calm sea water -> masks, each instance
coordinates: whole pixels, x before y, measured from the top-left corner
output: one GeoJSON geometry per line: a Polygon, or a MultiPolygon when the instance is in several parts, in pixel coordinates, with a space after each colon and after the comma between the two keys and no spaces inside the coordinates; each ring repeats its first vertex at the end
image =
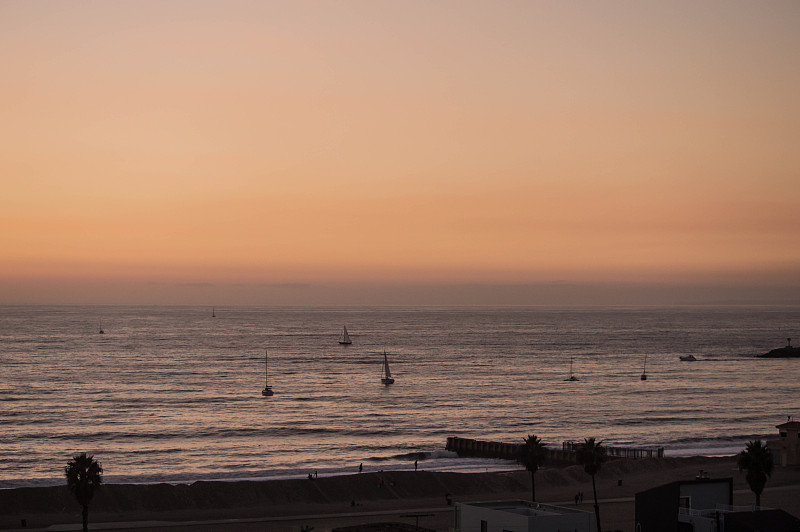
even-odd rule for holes
{"type": "Polygon", "coordinates": [[[61,484],[64,464],[75,453],[89,451],[103,464],[107,482],[183,482],[198,479],[262,478],[355,472],[360,462],[368,470],[412,467],[416,458],[425,469],[499,468],[500,462],[458,459],[443,451],[448,435],[514,442],[533,432],[554,447],[566,440],[595,436],[612,445],[665,446],[667,455],[731,454],[741,449],[747,439],[772,437],[787,415],[800,415],[800,360],[755,360],[754,355],[782,345],[793,335],[800,345],[800,308],[616,308],[588,309],[504,308],[282,308],[218,307],[214,318],[209,307],[71,307],[0,306],[0,487],[61,484]],[[379,383],[384,349],[388,355],[396,383],[388,387],[379,383]],[[263,398],[265,349],[269,351],[272,398],[263,398]],[[338,345],[345,324],[354,342],[349,346],[338,345]],[[566,382],[571,358],[578,382],[566,382]],[[696,355],[698,362],[680,362],[679,355],[696,355]],[[646,360],[647,381],[640,381],[646,360]]]}

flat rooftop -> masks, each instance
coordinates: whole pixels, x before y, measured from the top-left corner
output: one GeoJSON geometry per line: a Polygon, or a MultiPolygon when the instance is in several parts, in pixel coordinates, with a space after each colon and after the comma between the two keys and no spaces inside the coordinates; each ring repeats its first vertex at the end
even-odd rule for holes
{"type": "Polygon", "coordinates": [[[519,500],[507,500],[505,501],[491,501],[481,502],[459,503],[463,506],[469,506],[489,509],[497,511],[502,511],[527,516],[548,516],[567,515],[586,512],[569,508],[519,500]]]}

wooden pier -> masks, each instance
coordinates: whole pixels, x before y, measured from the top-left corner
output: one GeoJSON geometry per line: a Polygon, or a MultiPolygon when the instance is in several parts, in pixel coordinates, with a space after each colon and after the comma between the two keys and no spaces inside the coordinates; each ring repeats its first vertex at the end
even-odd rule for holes
{"type": "MultiPolygon", "coordinates": [[[[519,455],[519,450],[522,444],[487,441],[456,437],[447,437],[446,450],[457,453],[461,457],[469,457],[490,458],[510,460],[516,460],[519,455]]],[[[664,448],[637,448],[607,447],[607,457],[618,459],[629,459],[660,458],[664,456],[664,448]]],[[[546,461],[552,464],[577,464],[577,449],[581,442],[567,441],[562,443],[562,449],[546,448],[546,461]]]]}
{"type": "MultiPolygon", "coordinates": [[[[641,459],[650,458],[664,458],[664,447],[652,448],[639,448],[613,447],[604,445],[608,457],[615,458],[641,459]]],[[[575,453],[582,442],[568,441],[562,443],[562,450],[575,453]]]]}

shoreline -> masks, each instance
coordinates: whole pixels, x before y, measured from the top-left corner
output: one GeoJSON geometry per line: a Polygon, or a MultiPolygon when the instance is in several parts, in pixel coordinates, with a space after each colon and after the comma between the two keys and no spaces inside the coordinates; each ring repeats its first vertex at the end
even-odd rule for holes
{"type": "MultiPolygon", "coordinates": [[[[310,468],[301,472],[296,469],[286,469],[281,472],[269,474],[256,474],[240,476],[226,475],[211,476],[196,474],[187,475],[183,478],[154,478],[139,480],[134,477],[108,475],[104,476],[104,485],[121,485],[140,486],[166,484],[176,486],[193,484],[197,482],[264,482],[294,480],[306,480],[309,472],[319,472],[319,478],[347,476],[357,473],[357,466],[350,467],[310,468]]],[[[524,466],[513,460],[493,458],[466,457],[448,459],[458,465],[449,464],[442,461],[441,457],[419,459],[420,470],[441,473],[505,473],[524,470],[524,466]]],[[[691,449],[665,452],[664,459],[720,459],[729,458],[737,453],[744,447],[744,443],[723,449],[705,449],[700,452],[695,452],[691,449]]],[[[7,490],[57,487],[63,485],[63,479],[59,477],[0,481],[0,494],[7,490]],[[19,484],[3,487],[3,482],[19,484]]],[[[385,471],[406,472],[413,472],[413,461],[387,462],[365,462],[363,473],[376,473],[385,471]]],[[[765,441],[775,436],[770,435],[750,438],[765,441]]],[[[550,464],[548,468],[559,468],[569,464],[550,464]]]]}
{"type": "MultiPolygon", "coordinates": [[[[467,473],[421,471],[386,471],[303,479],[252,481],[198,481],[191,484],[104,484],[90,505],[90,526],[97,531],[100,523],[109,528],[125,528],[131,530],[208,530],[211,522],[213,530],[263,529],[264,522],[270,521],[270,530],[297,530],[306,521],[318,531],[346,525],[388,521],[414,523],[409,513],[426,513],[419,526],[445,531],[452,526],[453,506],[448,506],[446,493],[453,502],[507,499],[530,499],[530,474],[526,471],[467,473]]],[[[676,480],[692,479],[701,469],[714,478],[733,477],[736,504],[752,504],[753,498],[742,473],[737,470],[735,456],[721,457],[671,457],[636,460],[613,460],[606,463],[596,479],[605,529],[633,530],[633,496],[637,492],[676,480]]],[[[0,498],[0,530],[20,529],[23,518],[27,529],[69,530],[72,525],[80,527],[80,508],[64,486],[5,489],[0,498]]],[[[537,500],[547,503],[569,503],[580,490],[584,492],[584,501],[578,508],[591,511],[591,480],[579,465],[561,467],[545,467],[536,474],[537,500]]],[[[800,468],[776,468],[761,499],[764,506],[783,509],[800,517],[800,468]]]]}

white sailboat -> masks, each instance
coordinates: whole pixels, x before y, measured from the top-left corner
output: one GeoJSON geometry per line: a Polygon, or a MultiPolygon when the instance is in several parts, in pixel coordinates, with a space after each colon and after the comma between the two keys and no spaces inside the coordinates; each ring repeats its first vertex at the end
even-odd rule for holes
{"type": "Polygon", "coordinates": [[[344,345],[348,345],[352,344],[352,343],[345,325],[344,327],[343,336],[341,340],[340,339],[339,344],[344,345]]]}
{"type": "Polygon", "coordinates": [[[385,385],[393,384],[394,380],[391,375],[389,367],[387,355],[384,350],[384,359],[382,373],[381,383],[385,385]]]}
{"type": "Polygon", "coordinates": [[[567,381],[579,381],[579,379],[573,375],[572,367],[573,363],[573,359],[571,356],[570,361],[570,366],[569,377],[564,380],[567,381]]]}
{"type": "Polygon", "coordinates": [[[262,391],[262,396],[273,396],[274,393],[271,387],[268,383],[268,355],[265,351],[265,387],[262,391]]]}
{"type": "Polygon", "coordinates": [[[643,370],[643,372],[641,376],[641,380],[647,380],[646,369],[646,365],[647,355],[645,354],[643,370]]]}

